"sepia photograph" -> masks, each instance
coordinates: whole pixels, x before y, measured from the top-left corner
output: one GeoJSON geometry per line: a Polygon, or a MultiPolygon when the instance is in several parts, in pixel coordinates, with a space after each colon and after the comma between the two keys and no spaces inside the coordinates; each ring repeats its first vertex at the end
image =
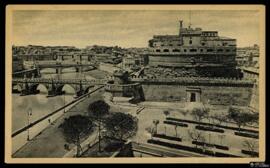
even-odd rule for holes
{"type": "Polygon", "coordinates": [[[264,5],[8,5],[6,9],[6,65],[5,154],[5,162],[10,163],[178,163],[237,163],[264,162],[265,158],[265,11],[264,5]]]}

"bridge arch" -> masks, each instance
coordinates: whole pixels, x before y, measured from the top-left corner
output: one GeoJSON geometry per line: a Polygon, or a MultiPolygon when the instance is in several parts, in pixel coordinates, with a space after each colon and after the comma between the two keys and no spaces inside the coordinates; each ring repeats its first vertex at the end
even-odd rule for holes
{"type": "Polygon", "coordinates": [[[65,94],[69,94],[72,95],[76,94],[76,90],[75,86],[74,86],[70,84],[65,84],[60,87],[62,88],[58,88],[62,90],[60,91],[65,91],[65,94]]]}
{"type": "Polygon", "coordinates": [[[43,93],[46,94],[48,93],[48,87],[46,85],[42,84],[39,84],[31,86],[36,88],[32,88],[38,90],[39,90],[42,95],[43,93]]]}
{"type": "Polygon", "coordinates": [[[90,88],[93,88],[95,86],[87,86],[84,91],[84,94],[88,93],[90,90],[90,88]]]}
{"type": "Polygon", "coordinates": [[[62,69],[62,73],[68,73],[72,72],[72,73],[76,72],[76,67],[75,66],[73,67],[63,67],[62,69]]]}
{"type": "Polygon", "coordinates": [[[55,74],[56,72],[56,68],[50,67],[43,67],[45,68],[41,67],[43,68],[38,68],[40,69],[40,73],[47,74],[55,74]]]}
{"type": "Polygon", "coordinates": [[[22,90],[22,86],[19,84],[15,84],[13,85],[12,86],[12,90],[16,91],[20,91],[19,92],[22,90]]]}
{"type": "MultiPolygon", "coordinates": [[[[44,67],[40,68],[40,73],[47,74],[56,74],[59,67],[44,67]]],[[[77,72],[77,68],[76,66],[73,66],[69,67],[60,67],[61,71],[61,73],[72,73],[77,72]]]]}

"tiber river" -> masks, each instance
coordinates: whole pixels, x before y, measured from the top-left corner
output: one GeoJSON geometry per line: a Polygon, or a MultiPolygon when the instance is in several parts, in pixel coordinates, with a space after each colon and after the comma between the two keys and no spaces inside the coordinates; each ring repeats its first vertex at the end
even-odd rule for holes
{"type": "MultiPolygon", "coordinates": [[[[13,132],[27,125],[28,123],[28,111],[32,111],[32,115],[29,118],[31,123],[48,114],[57,109],[74,100],[73,96],[75,95],[75,91],[71,86],[67,85],[64,86],[63,89],[66,93],[65,96],[63,95],[52,97],[47,98],[47,89],[43,85],[39,85],[37,89],[40,90],[40,93],[35,95],[21,96],[18,94],[12,94],[12,132],[13,132]]],[[[67,79],[83,78],[91,80],[95,78],[88,75],[76,73],[74,68],[67,68],[62,70],[63,74],[61,74],[60,78],[67,79]]],[[[59,76],[55,73],[55,69],[48,69],[41,70],[41,77],[46,78],[55,78],[59,76]]]]}

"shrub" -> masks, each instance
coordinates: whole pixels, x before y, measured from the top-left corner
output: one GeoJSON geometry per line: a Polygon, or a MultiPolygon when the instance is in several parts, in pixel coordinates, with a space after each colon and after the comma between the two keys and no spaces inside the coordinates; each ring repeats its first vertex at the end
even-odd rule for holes
{"type": "Polygon", "coordinates": [[[240,136],[245,137],[258,139],[259,137],[259,135],[257,134],[252,134],[241,132],[234,132],[234,134],[240,136]]]}
{"type": "Polygon", "coordinates": [[[168,136],[163,134],[154,134],[153,137],[161,138],[175,141],[182,141],[181,138],[177,137],[168,136]]]}
{"type": "Polygon", "coordinates": [[[257,152],[245,150],[241,150],[242,153],[245,154],[250,155],[255,157],[259,157],[259,153],[257,152]]]}
{"type": "Polygon", "coordinates": [[[225,130],[221,129],[210,127],[201,126],[199,125],[200,126],[195,126],[196,129],[206,131],[210,131],[215,132],[224,133],[224,131],[225,130]]]}
{"type": "Polygon", "coordinates": [[[188,124],[176,122],[169,121],[165,121],[162,123],[166,124],[175,125],[182,127],[188,127],[188,124]]]}
{"type": "Polygon", "coordinates": [[[197,153],[201,154],[210,155],[208,156],[224,157],[238,157],[236,156],[231,154],[216,152],[214,153],[213,151],[200,149],[201,148],[196,148],[188,146],[178,144],[174,144],[170,143],[157,140],[149,140],[146,142],[159,145],[168,147],[177,149],[184,150],[197,153]]]}
{"type": "Polygon", "coordinates": [[[233,107],[231,106],[229,109],[228,114],[229,112],[228,117],[228,118],[233,120],[237,125],[239,129],[239,133],[241,131],[241,127],[247,124],[247,123],[252,124],[250,123],[258,122],[258,117],[259,117],[258,113],[251,112],[251,111],[247,109],[249,108],[245,108],[233,107]]]}

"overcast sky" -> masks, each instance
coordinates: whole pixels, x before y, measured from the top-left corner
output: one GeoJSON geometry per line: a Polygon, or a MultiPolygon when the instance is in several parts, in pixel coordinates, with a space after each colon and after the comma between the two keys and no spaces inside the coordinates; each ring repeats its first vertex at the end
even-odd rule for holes
{"type": "MultiPolygon", "coordinates": [[[[110,11],[55,11],[48,11],[31,10],[29,11],[18,10],[13,12],[13,24],[12,28],[14,45],[69,45],[81,48],[94,44],[101,45],[113,46],[117,45],[123,47],[147,47],[149,39],[154,35],[178,34],[179,24],[179,19],[184,20],[184,27],[187,27],[189,23],[189,11],[122,11],[118,10],[110,11]]],[[[218,31],[220,36],[224,36],[237,39],[237,44],[239,47],[252,45],[259,42],[259,13],[255,11],[191,11],[191,21],[192,27],[200,27],[204,30],[209,30],[218,31]]]]}

